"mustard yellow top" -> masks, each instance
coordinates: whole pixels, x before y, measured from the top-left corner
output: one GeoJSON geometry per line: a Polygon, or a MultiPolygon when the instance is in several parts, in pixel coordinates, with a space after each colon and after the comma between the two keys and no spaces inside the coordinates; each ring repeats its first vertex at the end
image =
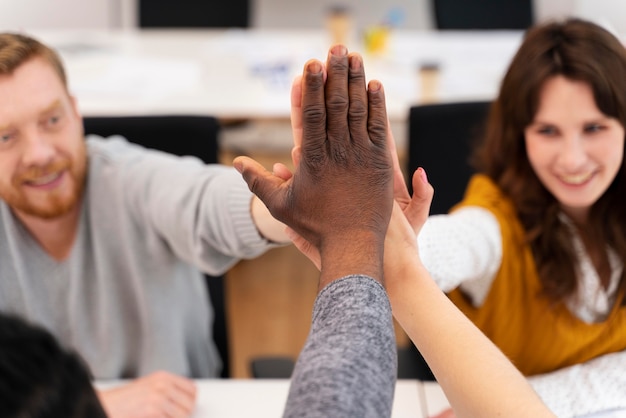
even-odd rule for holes
{"type": "Polygon", "coordinates": [[[604,322],[589,324],[572,315],[564,303],[555,304],[540,295],[541,286],[530,248],[525,242],[524,231],[512,203],[486,175],[474,175],[470,181],[464,200],[453,209],[464,206],[478,206],[488,209],[498,220],[502,236],[502,263],[483,304],[479,307],[474,307],[458,288],[449,293],[451,299],[511,360],[521,372],[528,376],[549,372],[572,365],[585,362],[598,356],[626,349],[626,309],[617,302],[604,322]]]}

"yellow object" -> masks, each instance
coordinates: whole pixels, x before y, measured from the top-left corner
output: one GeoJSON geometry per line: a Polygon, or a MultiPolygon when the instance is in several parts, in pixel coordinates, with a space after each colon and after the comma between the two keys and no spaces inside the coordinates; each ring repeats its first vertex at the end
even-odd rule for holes
{"type": "Polygon", "coordinates": [[[501,267],[482,306],[476,309],[458,289],[451,292],[450,298],[504,353],[523,374],[530,375],[544,373],[590,360],[601,355],[626,349],[626,308],[619,305],[619,298],[606,320],[601,323],[588,324],[575,317],[563,303],[553,304],[540,294],[541,286],[530,247],[525,244],[524,232],[512,203],[489,178],[483,175],[475,175],[471,180],[464,199],[456,208],[469,205],[483,207],[491,211],[499,221],[503,246],[503,258],[501,267]]]}
{"type": "Polygon", "coordinates": [[[365,48],[366,52],[375,55],[379,54],[383,54],[387,49],[388,42],[390,30],[387,26],[377,25],[368,28],[365,32],[364,40],[365,44],[365,48]]]}

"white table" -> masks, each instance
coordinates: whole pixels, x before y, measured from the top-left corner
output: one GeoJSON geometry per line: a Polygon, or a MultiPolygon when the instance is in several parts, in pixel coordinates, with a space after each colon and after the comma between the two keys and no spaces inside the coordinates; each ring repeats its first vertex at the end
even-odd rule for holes
{"type": "MultiPolygon", "coordinates": [[[[204,379],[196,381],[198,389],[198,398],[194,418],[239,418],[244,417],[267,418],[274,418],[282,416],[289,388],[289,380],[285,379],[204,379]]],[[[440,388],[436,383],[430,382],[425,383],[414,380],[399,380],[396,385],[392,414],[392,418],[408,418],[425,417],[441,411],[449,406],[448,402],[440,388]]],[[[95,385],[102,388],[118,385],[120,381],[114,382],[99,382],[95,385]]]]}
{"type": "MultiPolygon", "coordinates": [[[[271,418],[281,417],[283,412],[289,388],[289,379],[202,379],[196,381],[198,389],[198,396],[196,409],[192,418],[238,418],[242,417],[271,418]]],[[[450,405],[441,388],[436,382],[423,382],[415,380],[397,380],[392,411],[392,418],[427,418],[448,409],[450,405]]],[[[584,416],[586,418],[626,418],[626,410],[600,412],[584,416]]],[[[97,388],[105,388],[119,385],[121,381],[105,382],[101,381],[96,383],[97,388]]]]}

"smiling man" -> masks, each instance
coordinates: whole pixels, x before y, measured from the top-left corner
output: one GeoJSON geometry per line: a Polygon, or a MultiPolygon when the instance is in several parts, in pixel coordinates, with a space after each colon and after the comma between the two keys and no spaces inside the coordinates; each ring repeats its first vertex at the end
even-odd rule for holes
{"type": "Polygon", "coordinates": [[[38,57],[29,60],[12,73],[0,77],[0,94],[10,106],[0,106],[0,142],[0,196],[16,216],[48,254],[60,261],[67,257],[74,241],[80,207],[79,203],[84,184],[87,161],[86,147],[82,132],[82,122],[74,99],[66,93],[64,84],[50,64],[43,58],[38,57]]]}
{"type": "Polygon", "coordinates": [[[191,377],[216,377],[222,365],[210,335],[212,314],[202,272],[220,275],[240,259],[255,257],[280,241],[287,242],[283,224],[273,219],[263,204],[250,191],[235,169],[143,149],[120,138],[84,137],[82,119],[75,99],[69,94],[63,65],[54,51],[30,37],[16,34],[0,34],[0,243],[0,311],[19,315],[46,328],[65,345],[81,353],[98,379],[139,378],[128,385],[98,393],[109,416],[189,416],[195,404],[195,389],[191,377]]]}

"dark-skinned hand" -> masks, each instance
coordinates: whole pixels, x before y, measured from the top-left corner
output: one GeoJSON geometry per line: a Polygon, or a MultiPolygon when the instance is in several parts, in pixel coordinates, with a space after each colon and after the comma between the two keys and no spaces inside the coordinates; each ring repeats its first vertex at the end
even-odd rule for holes
{"type": "Polygon", "coordinates": [[[311,60],[305,64],[302,81],[302,147],[297,152],[299,161],[293,175],[286,175],[282,166],[280,175],[269,172],[256,162],[246,157],[239,157],[233,162],[252,190],[266,205],[274,217],[283,222],[320,250],[322,269],[320,289],[332,280],[351,274],[366,274],[382,281],[382,262],[384,239],[392,208],[393,198],[392,160],[386,145],[387,121],[383,88],[379,82],[372,81],[366,86],[365,75],[361,57],[357,54],[348,55],[345,46],[337,45],[330,50],[326,66],[316,60],[311,60]]]}

